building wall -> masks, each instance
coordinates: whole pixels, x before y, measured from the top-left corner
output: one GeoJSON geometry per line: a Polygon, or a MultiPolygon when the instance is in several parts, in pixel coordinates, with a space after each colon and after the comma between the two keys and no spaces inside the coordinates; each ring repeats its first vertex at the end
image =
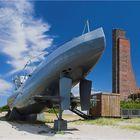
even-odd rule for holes
{"type": "Polygon", "coordinates": [[[115,93],[119,93],[119,66],[118,68],[119,64],[118,64],[119,62],[119,58],[118,54],[119,56],[118,49],[119,44],[118,39],[121,38],[125,38],[125,32],[121,30],[114,29],[112,32],[112,47],[113,45],[112,50],[112,92],[115,93]]]}
{"type": "Polygon", "coordinates": [[[92,98],[97,100],[94,100],[94,102],[97,102],[93,104],[90,109],[89,114],[95,117],[120,117],[120,95],[118,94],[107,94],[101,93],[99,94],[95,94],[92,96],[97,98],[92,98]]]}
{"type": "Polygon", "coordinates": [[[101,105],[102,105],[101,109],[102,113],[101,113],[103,117],[120,117],[120,95],[118,94],[102,94],[102,96],[100,97],[102,97],[101,101],[102,101],[101,105]]]}
{"type": "Polygon", "coordinates": [[[94,99],[94,102],[89,111],[89,114],[96,117],[100,117],[101,115],[101,94],[96,94],[92,96],[97,97],[92,99],[94,99]]]}
{"type": "Polygon", "coordinates": [[[130,94],[133,93],[139,92],[139,88],[138,88],[135,80],[134,73],[132,67],[131,61],[130,48],[130,42],[125,36],[125,31],[117,29],[114,29],[112,33],[112,46],[113,44],[112,51],[112,92],[115,93],[120,93],[120,97],[122,101],[123,100],[127,99],[130,94]]]}

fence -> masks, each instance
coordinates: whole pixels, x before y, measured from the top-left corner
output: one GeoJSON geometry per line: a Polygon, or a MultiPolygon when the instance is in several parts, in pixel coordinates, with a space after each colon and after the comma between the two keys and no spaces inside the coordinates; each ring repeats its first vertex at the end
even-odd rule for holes
{"type": "Polygon", "coordinates": [[[140,117],[140,109],[121,109],[121,117],[123,118],[127,118],[140,117]]]}

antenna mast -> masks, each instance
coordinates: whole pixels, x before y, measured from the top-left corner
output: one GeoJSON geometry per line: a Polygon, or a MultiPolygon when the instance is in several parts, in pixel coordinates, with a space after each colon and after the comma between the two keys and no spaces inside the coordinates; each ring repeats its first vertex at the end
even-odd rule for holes
{"type": "Polygon", "coordinates": [[[82,33],[83,35],[85,32],[87,27],[87,32],[90,32],[89,24],[89,20],[87,20],[82,33]]]}
{"type": "Polygon", "coordinates": [[[88,32],[90,32],[89,23],[88,19],[87,21],[87,26],[88,32]]]}

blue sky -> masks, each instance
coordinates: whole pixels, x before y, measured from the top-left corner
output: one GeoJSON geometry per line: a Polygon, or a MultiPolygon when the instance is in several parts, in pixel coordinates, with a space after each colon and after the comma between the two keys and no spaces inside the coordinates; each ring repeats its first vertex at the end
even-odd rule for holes
{"type": "MultiPolygon", "coordinates": [[[[103,27],[105,33],[106,39],[106,48],[104,54],[95,68],[90,74],[87,78],[93,80],[93,88],[97,91],[107,91],[111,92],[112,86],[112,28],[120,28],[126,30],[126,36],[130,39],[131,45],[131,52],[133,67],[135,74],[136,80],[139,87],[140,85],[140,63],[139,59],[140,55],[140,20],[139,16],[140,10],[140,2],[98,2],[93,1],[87,2],[76,2],[72,1],[68,2],[62,1],[52,1],[54,2],[46,1],[30,1],[24,0],[20,2],[14,1],[16,2],[0,2],[0,66],[1,66],[0,73],[0,106],[6,102],[6,98],[11,94],[13,90],[12,79],[15,75],[23,72],[19,72],[24,66],[28,60],[32,58],[37,56],[42,53],[45,54],[58,47],[62,44],[81,34],[83,30],[85,22],[88,18],[90,25],[90,29],[93,30],[99,27],[103,27]]],[[[46,55],[42,55],[37,59],[31,59],[35,64],[38,63],[44,59],[46,55]]],[[[34,67],[33,65],[29,65],[28,72],[31,72],[34,67]]]]}

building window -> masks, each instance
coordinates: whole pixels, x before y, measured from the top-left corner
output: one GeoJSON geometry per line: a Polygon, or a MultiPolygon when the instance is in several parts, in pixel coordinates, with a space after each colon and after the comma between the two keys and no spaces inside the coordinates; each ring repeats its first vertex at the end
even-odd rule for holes
{"type": "Polygon", "coordinates": [[[93,107],[97,106],[97,96],[92,96],[92,98],[90,102],[91,103],[91,107],[93,107]]]}

